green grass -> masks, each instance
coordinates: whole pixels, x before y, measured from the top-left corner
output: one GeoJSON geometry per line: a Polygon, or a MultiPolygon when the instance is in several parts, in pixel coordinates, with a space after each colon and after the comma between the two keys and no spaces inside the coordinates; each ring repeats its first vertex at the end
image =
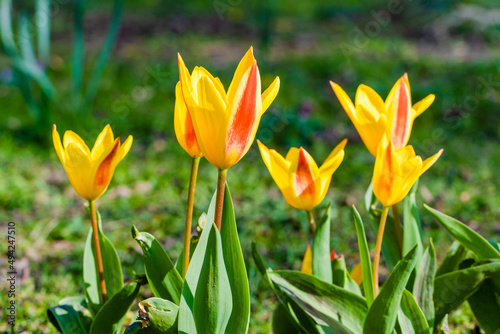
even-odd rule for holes
{"type": "MultiPolygon", "coordinates": [[[[385,96],[398,78],[406,71],[410,77],[413,102],[431,93],[436,94],[436,102],[415,121],[411,142],[425,158],[444,147],[445,152],[436,165],[422,177],[419,200],[462,220],[497,242],[500,217],[500,180],[497,176],[500,154],[498,147],[500,116],[498,27],[494,26],[481,31],[469,23],[450,27],[452,33],[431,45],[411,34],[419,27],[405,20],[418,6],[408,8],[403,15],[347,57],[343,46],[352,42],[350,35],[355,27],[362,29],[371,19],[370,10],[384,9],[385,3],[366,9],[358,5],[329,7],[320,2],[296,12],[285,9],[287,1],[273,9],[271,34],[267,33],[262,6],[248,7],[247,3],[231,8],[222,22],[212,7],[201,10],[201,5],[173,9],[175,14],[164,20],[158,1],[148,1],[148,8],[132,3],[126,9],[123,35],[106,70],[91,114],[78,114],[73,110],[70,97],[71,51],[64,13],[54,18],[52,58],[49,74],[59,92],[59,98],[53,105],[53,121],[61,132],[70,129],[80,134],[90,145],[108,122],[117,136],[134,135],[132,150],[118,167],[110,187],[98,202],[107,236],[115,243],[128,281],[135,272],[142,272],[141,251],[129,235],[132,224],[155,235],[175,260],[180,255],[190,159],[176,142],[173,126],[174,89],[178,79],[176,52],[180,51],[189,69],[200,64],[219,76],[227,88],[237,63],[250,45],[254,46],[264,88],[279,74],[282,85],[277,99],[263,118],[257,136],[268,146],[284,154],[290,146],[304,146],[320,164],[341,139],[348,137],[345,160],[333,177],[332,185],[322,207],[329,201],[333,203],[332,248],[344,254],[350,267],[359,261],[350,205],[355,204],[363,213],[363,194],[370,181],[373,161],[328,84],[328,79],[339,83],[353,99],[357,85],[365,83],[385,96]],[[182,16],[193,26],[176,28],[168,23],[182,16]],[[480,84],[484,78],[493,82],[492,90],[485,94],[480,84]],[[473,39],[481,36],[481,52],[473,52],[473,39]],[[145,33],[132,27],[156,27],[145,33]]],[[[46,318],[45,310],[67,295],[81,295],[83,291],[82,268],[83,247],[90,225],[81,200],[73,191],[51,145],[51,128],[40,141],[32,135],[33,125],[19,92],[3,84],[0,88],[2,112],[0,118],[0,222],[15,221],[17,225],[18,269],[24,271],[19,284],[17,330],[33,333],[55,333],[46,318]]],[[[255,143],[245,158],[229,171],[228,181],[234,201],[240,238],[247,262],[252,298],[251,333],[271,333],[271,312],[277,303],[257,272],[250,255],[250,242],[256,239],[272,267],[299,269],[304,250],[310,239],[305,213],[296,211],[286,203],[263,163],[255,143]]],[[[207,161],[201,162],[194,212],[195,218],[205,211],[215,188],[216,170],[207,161]]],[[[425,213],[423,219],[426,242],[432,237],[439,255],[451,244],[451,238],[425,213]]],[[[475,328],[467,306],[450,315],[451,328],[466,333],[475,328]]],[[[103,36],[91,37],[85,64],[95,61],[103,36]]],[[[374,231],[367,231],[370,244],[374,244],[374,231]]],[[[452,15],[438,8],[437,17],[452,15]]],[[[7,60],[0,55],[0,67],[7,66],[7,60]]],[[[90,20],[97,20],[98,14],[90,12],[90,20]]],[[[7,330],[2,318],[0,331],[7,330]]],[[[427,20],[429,24],[438,19],[434,16],[427,20]]],[[[142,298],[151,294],[145,288],[142,298]]]]}

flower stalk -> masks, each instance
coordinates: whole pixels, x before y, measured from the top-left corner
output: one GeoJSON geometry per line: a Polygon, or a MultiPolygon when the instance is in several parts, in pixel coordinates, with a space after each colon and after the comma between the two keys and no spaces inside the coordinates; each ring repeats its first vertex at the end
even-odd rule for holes
{"type": "Polygon", "coordinates": [[[101,303],[103,304],[106,302],[107,296],[106,284],[105,282],[103,264],[100,245],[99,238],[99,234],[97,218],[95,203],[96,202],[90,199],[89,203],[91,218],[92,229],[92,233],[94,253],[96,264],[96,268],[98,273],[99,281],[101,303]]]}
{"type": "Polygon", "coordinates": [[[316,224],[314,219],[313,210],[307,210],[306,212],[310,228],[313,234],[313,236],[316,230],[316,224]]]}
{"type": "Polygon", "coordinates": [[[377,236],[375,253],[374,257],[373,274],[374,291],[375,297],[378,295],[379,289],[379,269],[381,250],[384,232],[388,214],[389,208],[388,206],[383,206],[382,213],[377,236]]]}
{"type": "Polygon", "coordinates": [[[194,199],[198,170],[200,159],[199,157],[192,159],[189,186],[188,191],[187,206],[185,226],[184,240],[183,257],[182,277],[185,278],[189,264],[190,248],[193,210],[194,203],[194,199]]]}
{"type": "Polygon", "coordinates": [[[224,196],[225,190],[225,186],[227,175],[227,169],[223,170],[219,169],[217,185],[216,205],[215,212],[215,223],[219,231],[221,230],[221,223],[223,207],[224,196]]]}

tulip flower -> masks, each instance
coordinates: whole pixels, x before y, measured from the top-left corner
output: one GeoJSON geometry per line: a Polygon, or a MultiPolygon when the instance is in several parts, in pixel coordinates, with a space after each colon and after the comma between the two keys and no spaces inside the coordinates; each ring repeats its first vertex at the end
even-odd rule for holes
{"type": "Polygon", "coordinates": [[[270,105],[278,93],[279,87],[279,78],[277,77],[267,89],[261,94],[261,85],[259,71],[251,47],[239,63],[227,92],[219,79],[214,77],[205,69],[197,66],[190,75],[179,53],[178,55],[180,85],[186,107],[190,114],[200,150],[205,158],[213,165],[219,169],[217,188],[215,216],[215,222],[220,231],[221,219],[227,169],[233,166],[246,154],[253,142],[262,115],[270,105]]]}
{"type": "Polygon", "coordinates": [[[271,175],[288,203],[295,208],[309,212],[323,200],[327,191],[333,174],[339,166],[343,159],[344,155],[344,148],[348,139],[344,139],[331,153],[320,168],[304,148],[291,148],[285,158],[274,150],[268,148],[259,141],[258,143],[262,157],[271,175]]]}
{"type": "Polygon", "coordinates": [[[66,131],[64,135],[62,144],[59,134],[56,129],[55,124],[52,131],[53,142],[58,156],[62,164],[75,191],[83,198],[89,201],[92,229],[92,245],[94,249],[96,268],[99,279],[99,292],[101,305],[104,304],[107,298],[107,289],[104,274],[104,266],[101,253],[99,237],[99,230],[95,204],[95,200],[101,196],[107,188],[112,178],[115,168],[128,152],[132,144],[132,136],[129,136],[125,142],[121,145],[119,137],[115,139],[109,125],[107,125],[99,135],[91,151],[83,140],[75,133],[71,131],[66,131]]]}
{"type": "Polygon", "coordinates": [[[125,142],[121,145],[119,137],[115,139],[109,125],[107,125],[99,135],[91,151],[82,139],[77,134],[72,131],[66,131],[64,135],[62,144],[59,134],[54,124],[52,133],[53,141],[57,154],[75,191],[83,198],[89,201],[93,201],[102,195],[107,188],[112,178],[115,168],[128,152],[132,144],[132,136],[129,136],[125,142]]]}
{"type": "Polygon", "coordinates": [[[365,85],[360,85],[356,91],[355,106],[349,97],[341,87],[335,83],[330,81],[330,83],[339,101],[353,123],[367,148],[374,157],[377,153],[377,148],[384,135],[388,135],[391,139],[396,150],[399,150],[407,145],[415,118],[425,111],[434,101],[435,96],[431,94],[412,106],[411,101],[411,92],[407,73],[396,82],[384,103],[382,99],[373,89],[365,85]]]}
{"type": "Polygon", "coordinates": [[[396,151],[393,142],[385,137],[378,148],[375,165],[372,182],[373,182],[373,191],[378,200],[385,206],[391,206],[399,202],[405,197],[419,177],[438,160],[443,151],[442,149],[431,157],[423,161],[420,156],[415,155],[414,148],[410,145],[396,151]]]}
{"type": "MultiPolygon", "coordinates": [[[[396,150],[392,140],[384,136],[377,150],[376,160],[372,180],[374,194],[383,206],[375,250],[373,279],[375,290],[375,295],[378,295],[378,274],[381,248],[385,226],[390,206],[394,207],[407,195],[411,188],[420,176],[436,162],[442,153],[442,149],[431,157],[422,162],[421,156],[416,156],[412,146],[406,146],[402,149],[396,150]]],[[[396,232],[399,240],[401,232],[396,232]]],[[[400,227],[398,221],[396,228],[400,227]]],[[[395,221],[397,215],[395,213],[395,221]]]]}
{"type": "Polygon", "coordinates": [[[218,78],[214,78],[208,71],[201,67],[196,67],[191,75],[190,75],[180,55],[178,57],[180,80],[183,96],[192,119],[195,132],[201,152],[210,163],[221,170],[226,170],[238,162],[246,153],[253,142],[262,115],[270,105],[278,93],[279,87],[279,78],[277,77],[265,92],[261,94],[260,76],[252,48],[250,48],[238,65],[231,84],[227,92],[218,78]]]}
{"type": "MultiPolygon", "coordinates": [[[[175,132],[178,142],[187,153],[193,158],[199,158],[203,156],[198,143],[190,114],[185,103],[180,82],[178,82],[176,86],[175,93],[176,98],[175,102],[174,121],[175,132]]],[[[195,71],[199,71],[198,67],[195,71]]],[[[199,73],[195,74],[199,76],[199,73]]]]}

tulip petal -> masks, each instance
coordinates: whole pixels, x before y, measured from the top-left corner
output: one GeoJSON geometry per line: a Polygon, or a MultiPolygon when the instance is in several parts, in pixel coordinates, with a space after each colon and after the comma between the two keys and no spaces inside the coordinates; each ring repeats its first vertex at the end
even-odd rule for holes
{"type": "Polygon", "coordinates": [[[179,143],[188,154],[193,157],[201,157],[202,155],[198,143],[193,125],[191,116],[188,110],[183,96],[180,82],[178,82],[176,86],[176,98],[175,102],[174,123],[175,132],[177,139],[179,143]]]}
{"type": "MultiPolygon", "coordinates": [[[[231,83],[227,92],[227,97],[228,101],[234,100],[236,95],[240,88],[242,81],[246,81],[244,78],[247,72],[253,65],[256,61],[253,55],[253,47],[250,48],[241,60],[236,70],[231,83]]],[[[260,95],[260,89],[259,92],[260,95]]]]}
{"type": "MultiPolygon", "coordinates": [[[[387,133],[387,122],[386,115],[382,114],[377,121],[373,122],[364,123],[356,122],[352,122],[355,126],[358,133],[363,141],[365,145],[373,156],[376,156],[377,152],[377,148],[382,139],[387,133]]],[[[357,107],[359,115],[369,114],[361,104],[357,107]]]]}
{"type": "Polygon", "coordinates": [[[65,160],[65,158],[64,149],[62,145],[60,136],[57,130],[56,131],[56,126],[54,123],[52,132],[53,142],[56,152],[61,162],[64,164],[65,160]]]}
{"type": "Polygon", "coordinates": [[[440,149],[437,153],[427,159],[423,162],[422,170],[421,174],[422,174],[430,168],[439,158],[443,152],[443,149],[440,149]]]}
{"type": "Polygon", "coordinates": [[[220,146],[220,139],[225,137],[225,129],[227,122],[227,118],[224,111],[225,107],[224,103],[219,93],[210,78],[205,76],[200,79],[198,83],[199,105],[190,106],[190,114],[192,118],[193,125],[200,149],[209,162],[218,167],[223,157],[223,147],[220,146]]]}
{"type": "Polygon", "coordinates": [[[66,150],[70,143],[74,145],[79,146],[85,153],[90,155],[90,151],[88,147],[79,135],[70,130],[69,130],[65,132],[63,139],[63,144],[66,150]]]}
{"type": "Polygon", "coordinates": [[[401,149],[406,145],[410,137],[411,127],[413,121],[411,113],[411,100],[409,91],[404,78],[399,79],[399,84],[390,102],[388,108],[390,124],[392,124],[391,129],[393,143],[396,149],[401,149]]]}
{"type": "Polygon", "coordinates": [[[257,141],[258,145],[264,162],[268,169],[273,179],[281,190],[289,186],[288,174],[290,166],[290,163],[284,159],[281,155],[274,150],[270,150],[263,144],[258,140],[257,141]]]}
{"type": "Polygon", "coordinates": [[[366,122],[371,119],[378,120],[381,114],[385,114],[385,108],[384,103],[382,99],[373,89],[368,86],[364,85],[360,85],[357,90],[355,100],[356,107],[363,105],[364,109],[372,116],[364,120],[365,119],[361,119],[362,114],[357,116],[358,122],[366,122]]]}
{"type": "Polygon", "coordinates": [[[196,94],[194,94],[194,89],[192,85],[191,77],[188,70],[185,65],[183,60],[180,54],[178,52],[178,54],[179,81],[181,82],[181,86],[184,98],[187,105],[191,104],[193,102],[198,103],[196,94]]]}
{"type": "Polygon", "coordinates": [[[414,113],[414,118],[418,116],[428,109],[435,99],[435,95],[434,94],[430,94],[420,101],[416,103],[413,107],[414,113]]]}
{"type": "Polygon", "coordinates": [[[225,146],[226,148],[225,155],[228,160],[228,167],[234,164],[246,153],[253,142],[260,119],[262,107],[261,96],[260,77],[256,62],[254,62],[250,69],[242,76],[242,80],[234,93],[233,98],[229,92],[228,99],[229,103],[227,107],[228,111],[227,114],[231,117],[228,124],[227,133],[225,140],[225,146]]]}
{"type": "Polygon", "coordinates": [[[120,140],[121,139],[117,138],[114,145],[112,149],[106,157],[96,166],[97,168],[94,167],[95,171],[93,178],[93,187],[91,195],[92,196],[91,200],[98,198],[105,191],[109,184],[113,175],[115,168],[116,164],[114,162],[116,156],[120,145],[120,140]]]}
{"type": "Polygon", "coordinates": [[[219,78],[217,78],[213,77],[211,73],[206,70],[205,68],[196,66],[191,75],[191,79],[192,87],[196,88],[199,80],[201,77],[205,76],[209,77],[212,82],[219,93],[221,97],[225,104],[226,104],[226,94],[223,86],[219,78]]]}
{"type": "Polygon", "coordinates": [[[292,176],[292,182],[291,182],[295,195],[301,197],[308,195],[314,197],[316,189],[315,184],[315,180],[318,172],[314,173],[312,167],[316,165],[314,161],[310,155],[301,147],[298,151],[298,159],[292,162],[291,170],[293,171],[292,176]]]}
{"type": "Polygon", "coordinates": [[[262,114],[266,111],[274,100],[278,93],[280,86],[280,82],[279,77],[276,77],[269,87],[262,93],[262,114]]]}
{"type": "Polygon", "coordinates": [[[91,159],[95,161],[95,160],[99,160],[100,156],[104,153],[107,153],[113,147],[114,141],[114,137],[110,125],[108,124],[99,135],[92,149],[91,154],[91,159]]]}
{"type": "Polygon", "coordinates": [[[89,154],[83,148],[80,144],[76,144],[73,142],[69,142],[65,152],[65,162],[63,165],[71,184],[76,192],[84,199],[91,200],[90,195],[89,188],[87,184],[90,178],[90,174],[92,170],[92,164],[89,158],[89,154]]]}
{"type": "Polygon", "coordinates": [[[356,110],[351,100],[344,90],[337,84],[331,81],[330,80],[330,84],[339,101],[353,123],[357,122],[357,119],[356,110]]]}
{"type": "Polygon", "coordinates": [[[132,135],[129,135],[125,142],[119,146],[118,150],[114,159],[114,166],[118,165],[118,164],[128,153],[131,147],[133,140],[133,139],[132,135]]]}
{"type": "Polygon", "coordinates": [[[330,176],[334,173],[341,163],[344,157],[344,149],[348,139],[344,139],[340,144],[338,144],[325,160],[323,164],[319,169],[320,176],[332,177],[330,176]]]}

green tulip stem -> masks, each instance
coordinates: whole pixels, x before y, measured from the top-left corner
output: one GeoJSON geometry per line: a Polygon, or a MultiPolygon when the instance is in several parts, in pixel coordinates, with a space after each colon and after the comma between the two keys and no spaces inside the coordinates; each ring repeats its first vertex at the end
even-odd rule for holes
{"type": "Polygon", "coordinates": [[[307,210],[306,212],[310,228],[313,234],[315,233],[316,228],[316,224],[314,219],[313,210],[307,210]]]}
{"type": "Polygon", "coordinates": [[[184,280],[189,265],[190,249],[193,211],[195,192],[198,170],[200,158],[192,158],[190,177],[188,192],[187,205],[185,225],[184,238],[182,277],[184,280]]]}
{"type": "Polygon", "coordinates": [[[215,214],[215,223],[219,231],[221,230],[221,225],[223,206],[224,196],[225,190],[225,186],[227,175],[227,169],[223,170],[219,170],[218,176],[217,187],[216,201],[215,214]]]}
{"type": "Polygon", "coordinates": [[[401,226],[399,214],[397,204],[393,204],[392,207],[393,218],[394,222],[396,235],[399,252],[401,259],[402,257],[403,247],[402,243],[403,237],[403,232],[401,226]]]}
{"type": "Polygon", "coordinates": [[[379,269],[381,250],[384,232],[388,214],[389,208],[388,206],[384,206],[382,212],[378,233],[376,241],[376,246],[374,258],[373,273],[374,292],[375,298],[378,294],[379,290],[379,269]]]}
{"type": "Polygon", "coordinates": [[[100,290],[100,295],[102,304],[106,303],[107,295],[106,284],[105,282],[103,264],[100,245],[99,238],[99,233],[96,210],[95,200],[90,200],[89,203],[91,217],[93,245],[96,264],[96,268],[98,273],[100,290]]]}

